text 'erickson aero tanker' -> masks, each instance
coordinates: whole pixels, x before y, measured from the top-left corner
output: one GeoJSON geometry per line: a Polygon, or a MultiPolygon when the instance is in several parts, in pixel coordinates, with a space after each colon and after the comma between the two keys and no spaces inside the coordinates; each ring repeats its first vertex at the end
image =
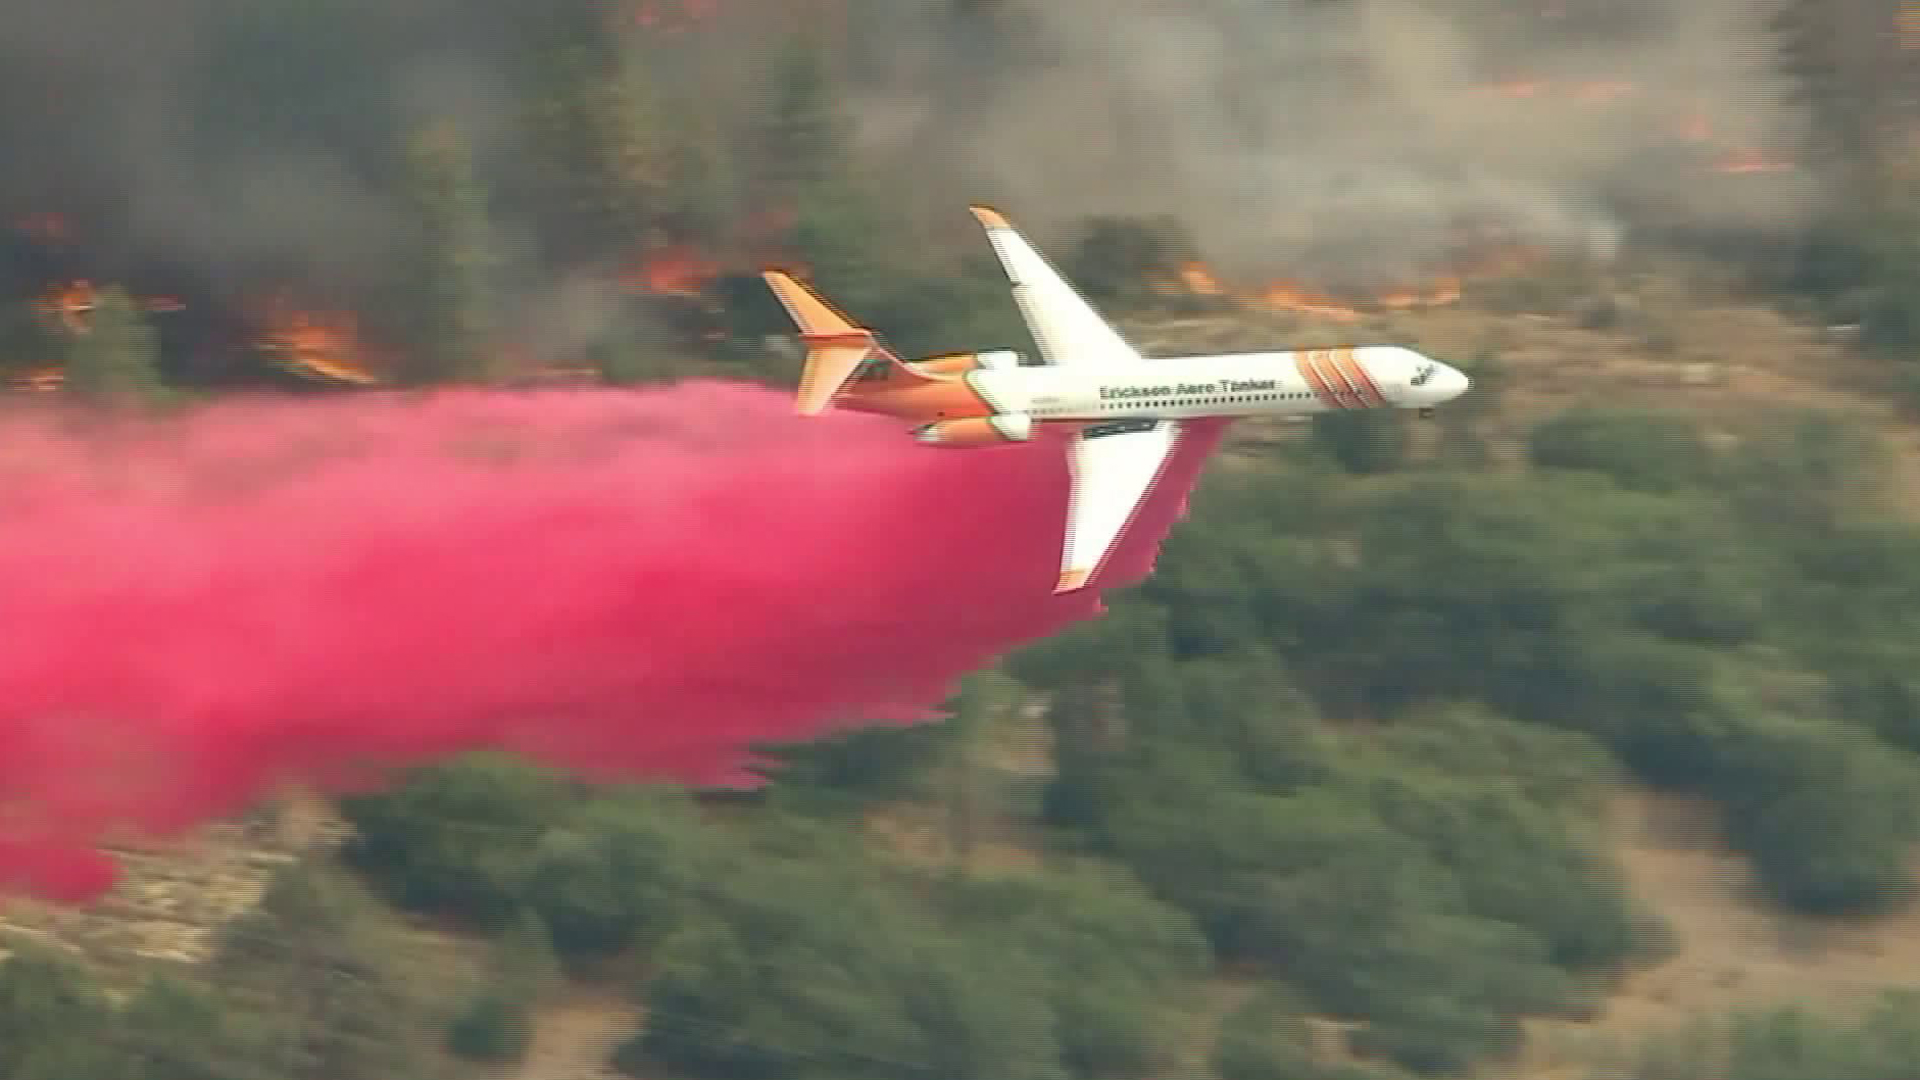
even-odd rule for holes
{"type": "Polygon", "coordinates": [[[1091,583],[1161,475],[1190,419],[1305,415],[1336,410],[1394,408],[1418,410],[1422,416],[1469,389],[1463,372],[1405,347],[1384,346],[1147,358],[1138,353],[996,210],[973,207],[1011,283],[1014,297],[1042,354],[1039,365],[1024,364],[1018,353],[1002,350],[903,360],[786,273],[768,270],[763,276],[797,325],[807,353],[795,405],[802,415],[816,415],[830,405],[912,421],[917,440],[938,447],[974,448],[1029,441],[1044,427],[1065,431],[1072,479],[1057,593],[1079,589],[1091,583]]]}

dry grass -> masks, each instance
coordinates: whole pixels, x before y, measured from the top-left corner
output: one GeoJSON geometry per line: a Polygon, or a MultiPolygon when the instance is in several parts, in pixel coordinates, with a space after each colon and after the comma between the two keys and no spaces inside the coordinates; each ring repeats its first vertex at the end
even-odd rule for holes
{"type": "Polygon", "coordinates": [[[1525,1059],[1510,1068],[1488,1070],[1487,1079],[1572,1080],[1583,1076],[1596,1057],[1635,1046],[1646,1037],[1739,1008],[1783,1004],[1844,1008],[1883,989],[1920,985],[1920,908],[1869,919],[1816,920],[1788,913],[1762,897],[1748,864],[1721,843],[1716,809],[1705,800],[1625,790],[1611,802],[1610,829],[1614,850],[1636,896],[1666,919],[1677,936],[1677,951],[1662,962],[1626,977],[1597,1018],[1589,1022],[1535,1021],[1525,1059]]]}

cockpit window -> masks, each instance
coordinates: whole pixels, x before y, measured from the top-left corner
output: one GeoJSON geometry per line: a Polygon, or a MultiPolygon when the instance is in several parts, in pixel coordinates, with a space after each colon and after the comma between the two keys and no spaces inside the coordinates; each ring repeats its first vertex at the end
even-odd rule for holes
{"type": "Polygon", "coordinates": [[[1431,362],[1421,366],[1410,379],[1410,384],[1417,387],[1422,386],[1430,380],[1435,373],[1437,366],[1431,362]]]}

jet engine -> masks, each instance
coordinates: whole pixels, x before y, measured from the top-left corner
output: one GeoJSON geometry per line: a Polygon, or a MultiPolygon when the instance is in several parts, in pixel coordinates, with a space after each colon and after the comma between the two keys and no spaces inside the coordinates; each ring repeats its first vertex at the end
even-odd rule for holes
{"type": "Polygon", "coordinates": [[[1032,438],[1034,426],[1032,416],[1024,413],[1008,413],[985,417],[944,420],[922,426],[914,432],[915,440],[928,445],[952,448],[967,448],[1028,441],[1032,438]]]}
{"type": "Polygon", "coordinates": [[[947,354],[913,361],[911,366],[926,372],[945,375],[959,375],[976,369],[995,370],[1011,369],[1020,366],[1022,358],[1020,353],[1010,350],[994,350],[981,352],[947,354]]]}

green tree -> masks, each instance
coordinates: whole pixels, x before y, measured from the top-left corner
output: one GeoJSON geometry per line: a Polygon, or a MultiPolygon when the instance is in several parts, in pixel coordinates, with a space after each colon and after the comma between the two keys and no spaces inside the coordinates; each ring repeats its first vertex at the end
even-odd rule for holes
{"type": "Polygon", "coordinates": [[[1148,296],[1155,284],[1166,283],[1182,289],[1182,265],[1195,259],[1195,246],[1177,220],[1167,216],[1139,219],[1100,214],[1083,221],[1079,242],[1064,264],[1069,277],[1091,302],[1139,302],[1148,296]]]}
{"type": "Polygon", "coordinates": [[[291,1080],[372,1080],[402,1075],[430,1076],[431,1021],[422,996],[435,993],[437,987],[408,968],[380,905],[353,880],[322,867],[292,866],[276,876],[258,908],[227,926],[213,968],[234,1004],[269,1021],[264,1052],[276,1075],[291,1080]]]}
{"type": "Polygon", "coordinates": [[[1906,855],[1915,837],[1915,811],[1920,808],[1920,771],[1911,755],[1899,754],[1861,730],[1841,724],[1763,716],[1752,718],[1726,748],[1718,792],[1726,806],[1733,841],[1751,854],[1762,877],[1786,903],[1817,913],[1884,910],[1913,896],[1914,884],[1906,855]]]}
{"type": "Polygon", "coordinates": [[[805,34],[788,37],[772,57],[761,98],[766,107],[754,117],[750,133],[754,172],[754,205],[791,205],[841,181],[851,157],[852,124],[824,48],[805,34]]]}
{"type": "Polygon", "coordinates": [[[0,964],[0,1075],[25,1080],[60,1080],[63,1076],[110,1075],[121,1059],[100,1033],[113,1030],[112,1006],[82,967],[51,954],[28,948],[0,964]]]}
{"type": "Polygon", "coordinates": [[[573,811],[574,801],[565,783],[552,773],[501,755],[479,754],[415,771],[405,782],[389,790],[343,800],[342,810],[357,831],[344,852],[350,864],[369,875],[406,908],[454,913],[490,927],[508,926],[538,860],[544,835],[573,811]]]}
{"type": "Polygon", "coordinates": [[[1311,421],[1313,441],[1349,472],[1359,474],[1383,473],[1399,468],[1405,463],[1408,450],[1408,437],[1404,419],[1393,409],[1369,409],[1315,414],[1311,421]]]}
{"type": "Polygon", "coordinates": [[[1807,111],[1816,144],[1812,149],[1833,155],[1857,177],[1871,172],[1880,155],[1888,149],[1888,135],[1902,82],[1895,35],[1887,32],[1897,21],[1896,0],[1866,0],[1860,3],[1835,3],[1830,0],[1780,0],[1772,20],[1782,69],[1793,81],[1797,102],[1807,111]]]}
{"type": "Polygon", "coordinates": [[[558,261],[620,261],[636,255],[676,193],[673,182],[712,178],[673,174],[672,149],[655,89],[645,75],[630,62],[598,4],[571,2],[541,7],[538,17],[529,15],[524,32],[524,124],[531,150],[527,180],[529,207],[546,222],[552,253],[558,261]]]}
{"type": "Polygon", "coordinates": [[[558,974],[558,965],[546,925],[535,912],[523,908],[496,945],[489,979],[475,992],[447,1029],[447,1047],[455,1054],[473,1060],[499,1063],[521,1061],[532,1044],[537,1009],[558,974]]]}
{"type": "Polygon", "coordinates": [[[1223,1080],[1291,1080],[1314,1076],[1317,1065],[1313,1054],[1312,1033],[1306,1021],[1307,1005],[1285,987],[1271,984],[1261,987],[1222,1021],[1212,1054],[1213,1071],[1223,1080]]]}
{"type": "Polygon", "coordinates": [[[527,1003],[501,987],[489,986],[477,992],[449,1026],[446,1045],[449,1051],[465,1059],[493,1063],[517,1063],[523,1059],[532,1042],[532,1018],[527,1003]]]}
{"type": "Polygon", "coordinates": [[[1590,470],[1608,475],[1623,487],[1658,492],[1707,483],[1713,478],[1713,455],[1694,423],[1675,414],[1619,408],[1577,408],[1560,413],[1536,426],[1529,438],[1529,455],[1535,467],[1590,470]]]}
{"type": "Polygon", "coordinates": [[[1619,964],[1636,951],[1636,917],[1621,871],[1590,843],[1582,843],[1561,813],[1526,796],[1518,785],[1486,773],[1463,780],[1430,771],[1415,761],[1396,761],[1355,769],[1344,782],[1359,785],[1382,822],[1418,841],[1460,883],[1467,910],[1483,918],[1525,928],[1546,944],[1552,962],[1569,968],[1606,969],[1619,964]]]}
{"type": "Polygon", "coordinates": [[[598,799],[562,824],[545,830],[534,849],[520,893],[550,931],[553,945],[570,964],[584,964],[635,948],[650,948],[680,928],[697,896],[696,884],[706,875],[708,861],[729,849],[725,832],[703,825],[683,799],[649,792],[598,799]]]}
{"type": "Polygon", "coordinates": [[[1057,1020],[1057,1035],[1065,1065],[1078,1076],[1139,1076],[1171,1063],[1177,1047],[1165,1015],[1176,987],[1195,982],[1209,970],[1211,955],[1204,937],[1188,915],[1153,898],[1131,875],[1095,864],[1032,877],[984,877],[962,884],[942,899],[955,912],[962,936],[1031,957],[1057,1020]]]}
{"type": "Polygon", "coordinates": [[[113,1042],[125,1051],[127,1080],[268,1080],[275,1075],[270,1045],[262,1037],[258,1021],[215,994],[161,974],[151,978],[120,1012],[113,1042]]]}
{"type": "MultiPolygon", "coordinates": [[[[1025,960],[1002,952],[988,956],[917,918],[893,890],[806,842],[797,858],[757,858],[707,904],[706,915],[675,935],[662,950],[642,993],[650,1011],[648,1030],[615,1056],[621,1069],[640,1076],[649,1061],[695,1077],[753,1076],[768,1080],[825,1074],[877,1080],[910,1071],[956,1076],[1003,1075],[1026,1080],[1061,1080],[1051,1018],[1025,960]]],[[[808,828],[780,839],[793,844],[818,831],[808,828]]]]}
{"type": "Polygon", "coordinates": [[[493,351],[500,252],[494,235],[487,195],[475,171],[471,150],[464,138],[451,126],[441,125],[415,134],[406,146],[408,208],[414,225],[404,286],[396,293],[408,303],[404,326],[408,350],[403,376],[413,383],[484,381],[497,373],[499,365],[493,351]]]}
{"type": "Polygon", "coordinates": [[[85,330],[73,338],[67,353],[65,388],[70,395],[88,400],[123,404],[153,402],[166,394],[158,369],[159,346],[157,333],[147,324],[137,305],[124,290],[115,287],[100,290],[85,330]]]}

